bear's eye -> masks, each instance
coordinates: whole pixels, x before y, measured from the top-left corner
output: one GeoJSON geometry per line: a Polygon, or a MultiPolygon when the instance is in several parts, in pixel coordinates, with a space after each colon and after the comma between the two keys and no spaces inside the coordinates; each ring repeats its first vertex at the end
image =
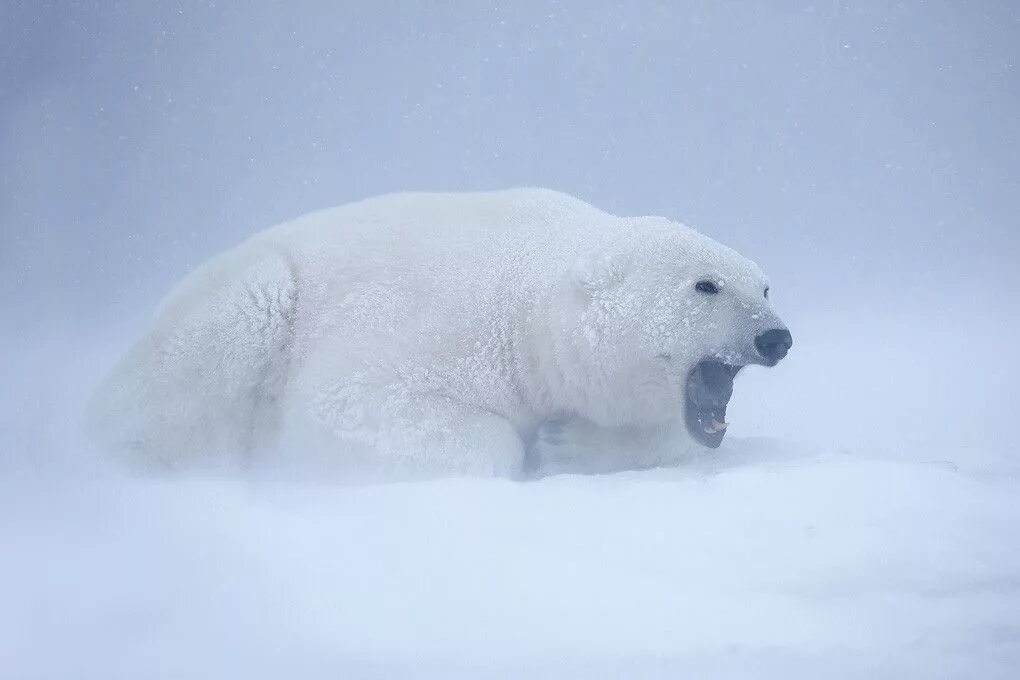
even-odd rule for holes
{"type": "Polygon", "coordinates": [[[695,286],[696,290],[704,293],[711,294],[716,294],[720,291],[717,285],[711,281],[707,280],[703,280],[697,282],[695,286]]]}
{"type": "Polygon", "coordinates": [[[767,286],[764,290],[764,297],[768,300],[770,288],[768,287],[767,286]]]}

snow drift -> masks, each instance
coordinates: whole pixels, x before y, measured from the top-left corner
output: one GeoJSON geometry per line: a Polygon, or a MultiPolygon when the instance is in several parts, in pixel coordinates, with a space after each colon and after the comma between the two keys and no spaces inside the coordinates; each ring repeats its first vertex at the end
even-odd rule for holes
{"type": "MultiPolygon", "coordinates": [[[[837,326],[806,323],[798,364],[750,375],[735,403],[741,430],[720,449],[676,468],[596,476],[559,475],[528,483],[460,479],[358,487],[258,470],[241,477],[131,477],[82,461],[66,431],[73,405],[103,361],[53,363],[54,348],[35,342],[32,353],[21,346],[4,410],[3,479],[0,483],[0,666],[13,677],[430,677],[853,677],[1012,678],[1020,661],[1020,478],[1007,434],[990,433],[981,444],[968,430],[972,420],[955,418],[959,396],[982,384],[985,412],[993,419],[1006,402],[987,377],[965,369],[929,372],[937,359],[957,352],[946,334],[919,346],[909,324],[884,323],[885,346],[853,356],[837,326]],[[801,397],[824,379],[829,385],[807,401],[801,397]],[[879,390],[858,376],[877,376],[879,390]]],[[[1005,357],[1007,333],[987,334],[988,352],[1005,357]]],[[[105,341],[95,356],[112,352],[105,341]]]]}

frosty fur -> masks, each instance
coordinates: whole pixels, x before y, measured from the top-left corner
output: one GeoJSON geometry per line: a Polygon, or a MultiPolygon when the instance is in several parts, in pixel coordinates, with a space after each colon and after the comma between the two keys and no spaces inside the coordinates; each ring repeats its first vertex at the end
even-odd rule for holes
{"type": "Polygon", "coordinates": [[[90,433],[102,448],[143,466],[242,465],[258,460],[307,461],[352,475],[382,478],[460,474],[515,477],[540,470],[602,471],[677,462],[695,446],[682,425],[682,395],[688,370],[705,356],[742,364],[754,351],[754,335],[780,323],[763,292],[767,279],[754,263],[692,229],[659,217],[620,218],[564,194],[538,188],[481,193],[387,195],[308,215],[256,235],[189,274],[164,300],[150,329],[114,369],[93,400],[89,415],[90,433]],[[693,284],[706,277],[721,283],[719,296],[699,295],[693,284]]]}

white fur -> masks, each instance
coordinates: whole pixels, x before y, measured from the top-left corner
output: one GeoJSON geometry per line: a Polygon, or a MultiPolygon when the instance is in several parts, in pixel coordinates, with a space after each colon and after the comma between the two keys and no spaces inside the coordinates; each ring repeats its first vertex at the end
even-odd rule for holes
{"type": "Polygon", "coordinates": [[[166,298],[150,331],[119,364],[93,402],[91,425],[103,444],[136,459],[173,466],[204,459],[237,463],[273,450],[282,456],[314,457],[349,472],[387,477],[451,473],[516,476],[524,467],[528,447],[539,460],[572,461],[576,468],[609,469],[674,461],[691,444],[681,423],[684,379],[692,366],[707,355],[746,364],[757,333],[780,324],[763,293],[767,281],[755,264],[688,227],[657,217],[616,218],[570,196],[546,190],[523,189],[485,193],[388,195],[312,214],[260,233],[192,273],[166,298]],[[719,296],[695,292],[694,282],[709,277],[723,286],[719,296]]]}

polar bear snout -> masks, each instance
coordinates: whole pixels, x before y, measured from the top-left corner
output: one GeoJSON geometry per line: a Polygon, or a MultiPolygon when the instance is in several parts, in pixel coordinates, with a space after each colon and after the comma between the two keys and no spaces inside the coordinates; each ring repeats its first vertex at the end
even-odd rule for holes
{"type": "Polygon", "coordinates": [[[772,366],[776,364],[786,356],[793,344],[792,335],[788,329],[782,328],[773,328],[756,336],[754,343],[757,350],[767,365],[772,366]]]}

